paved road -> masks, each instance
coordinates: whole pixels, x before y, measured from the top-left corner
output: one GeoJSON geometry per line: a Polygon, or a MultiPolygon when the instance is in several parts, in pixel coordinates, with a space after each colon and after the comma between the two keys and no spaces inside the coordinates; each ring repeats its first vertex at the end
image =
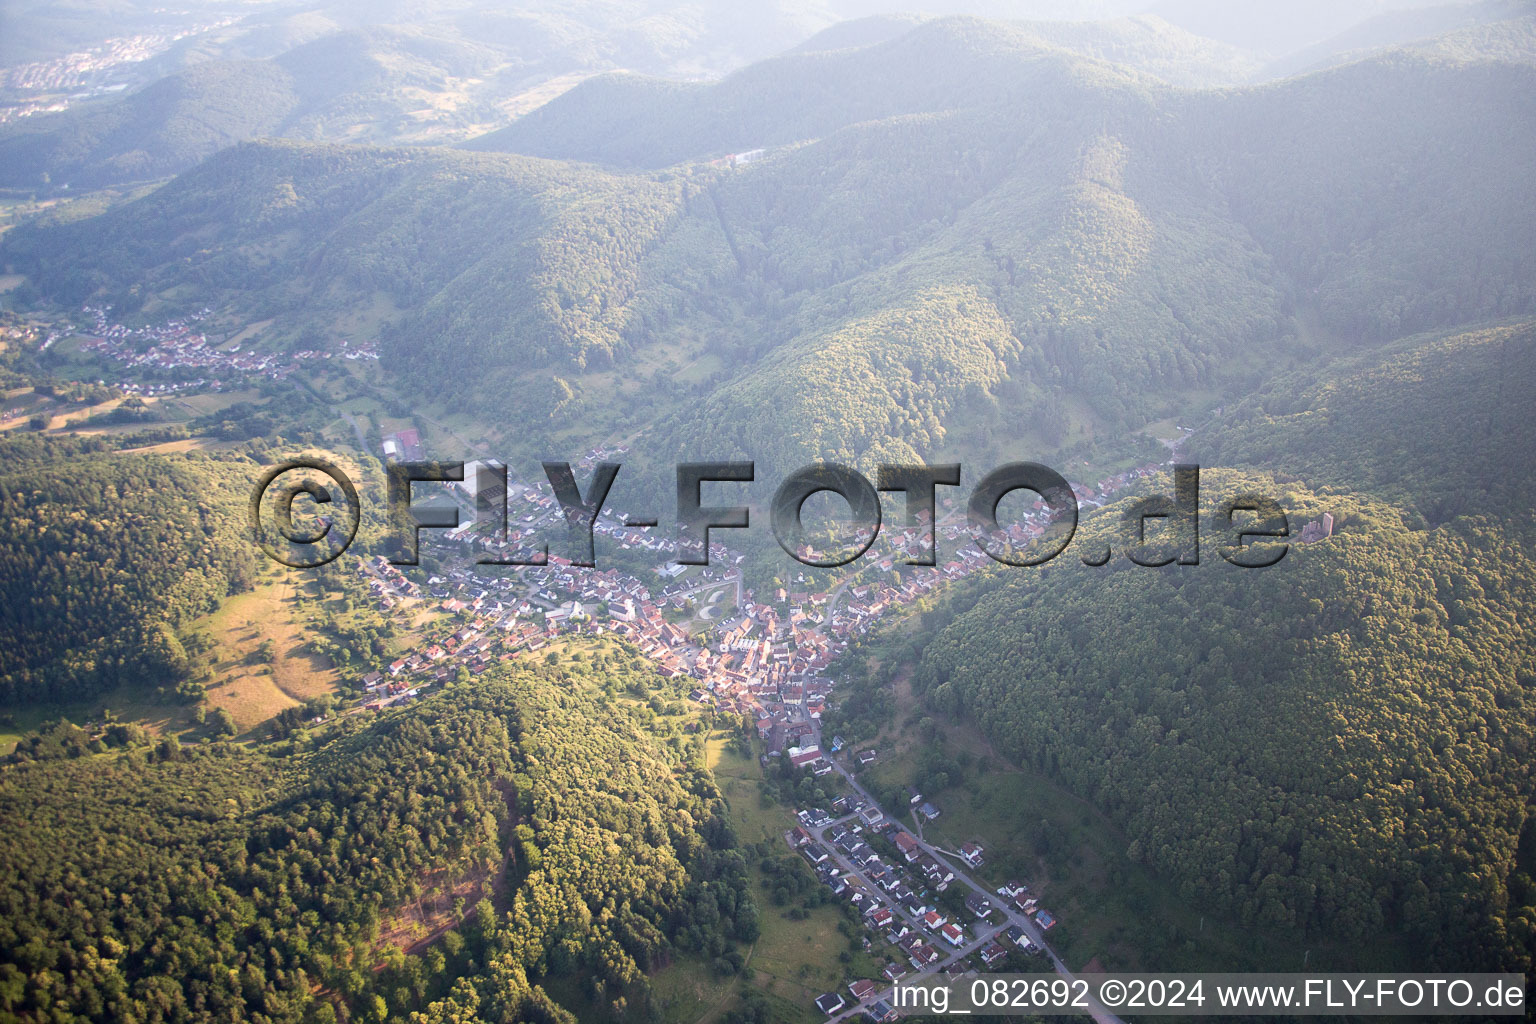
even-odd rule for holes
{"type": "Polygon", "coordinates": [[[353,430],[358,442],[360,450],[366,455],[371,453],[362,428],[352,414],[346,410],[338,407],[340,414],[353,430]]]}
{"type": "MultiPolygon", "coordinates": [[[[881,900],[914,934],[922,935],[937,949],[952,949],[949,953],[936,962],[916,971],[919,976],[941,972],[944,968],[990,944],[1009,925],[980,921],[976,922],[981,926],[978,937],[957,948],[948,946],[943,937],[928,932],[923,924],[903,907],[891,901],[881,900]]],[[[879,898],[881,891],[848,857],[826,839],[826,832],[840,824],[860,824],[857,815],[848,815],[809,830],[817,842],[825,847],[845,878],[857,878],[862,889],[873,897],[879,898]]],[[[833,1016],[830,1021],[842,1021],[862,1012],[862,1004],[856,1004],[833,1016]]],[[[888,987],[871,999],[887,998],[891,992],[888,987]]]]}
{"type": "MultiPolygon", "coordinates": [[[[1035,922],[1009,902],[1003,902],[999,907],[1006,920],[985,938],[917,974],[932,974],[965,955],[978,944],[983,944],[1010,925],[1016,925],[1022,929],[1033,944],[1048,956],[1056,973],[1070,982],[1075,976],[1049,945],[1035,922]]],[[[952,884],[960,884],[990,899],[994,894],[953,863],[945,853],[921,837],[916,836],[919,847],[955,875],[952,884]]],[[[879,807],[878,803],[858,782],[841,762],[832,757],[832,764],[854,792],[874,806],[879,807]]],[[[1125,1024],[1122,1020],[1102,1007],[1097,1006],[1089,1013],[1098,1024],[1125,1024]]],[[[844,1020],[861,1010],[856,1005],[841,1013],[832,1020],[844,1020]]],[[[889,999],[893,987],[885,987],[869,1000],[889,999]]],[[[820,743],[819,727],[813,737],[820,743]]],[[[835,848],[830,848],[833,856],[839,855],[835,848]]],[[[822,831],[816,835],[821,839],[822,831]]]]}

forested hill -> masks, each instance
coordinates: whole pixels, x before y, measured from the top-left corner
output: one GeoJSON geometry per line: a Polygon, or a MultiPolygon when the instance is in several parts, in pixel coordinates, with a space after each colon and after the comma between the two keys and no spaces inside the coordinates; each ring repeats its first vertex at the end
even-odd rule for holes
{"type": "MultiPolygon", "coordinates": [[[[1387,950],[1403,942],[1440,966],[1529,971],[1536,946],[1536,820],[1531,754],[1536,737],[1536,649],[1525,612],[1536,598],[1536,529],[1531,522],[1530,461],[1536,430],[1526,408],[1536,380],[1536,330],[1528,323],[1445,337],[1423,337],[1266,388],[1190,445],[1201,459],[1206,548],[1197,567],[1151,570],[1119,562],[1102,571],[1065,563],[1041,573],[1001,572],[995,584],[926,646],[915,680],[935,708],[973,718],[1007,755],[1057,778],[1109,813],[1130,836],[1130,855],[1163,873],[1187,899],[1237,915],[1250,925],[1282,924],[1387,950]],[[1246,571],[1223,564],[1212,547],[1226,526],[1209,516],[1222,497],[1242,489],[1276,496],[1291,515],[1292,548],[1278,566],[1246,571]],[[1334,536],[1302,547],[1293,535],[1326,511],[1334,516],[1334,536]]],[[[1116,522],[1114,507],[1089,522],[1090,536],[1116,522]]]]}
{"type": "Polygon", "coordinates": [[[255,310],[327,321],[338,303],[380,296],[407,315],[400,347],[424,361],[442,359],[441,347],[501,352],[501,361],[582,365],[616,347],[626,299],[635,293],[639,265],[681,203],[679,186],[639,177],[616,177],[562,163],[442,151],[249,142],[225,151],[143,199],[90,220],[11,233],[6,242],[66,301],[82,300],[99,287],[128,311],[159,290],[191,284],[200,294],[255,310]]]}
{"type": "Polygon", "coordinates": [[[193,619],[214,609],[226,593],[248,587],[255,567],[243,511],[255,465],[245,456],[118,455],[100,440],[45,439],[13,435],[0,442],[0,519],[8,525],[0,538],[0,701],[10,706],[38,699],[73,699],[119,685],[173,688],[187,677],[191,665],[176,632],[193,619]]]}
{"type": "Polygon", "coordinates": [[[37,188],[55,184],[85,190],[113,183],[150,180],[179,172],[221,148],[247,138],[273,133],[298,103],[290,76],[275,64],[252,61],[233,61],[201,65],[161,80],[119,102],[29,118],[0,130],[0,185],[13,188],[37,188]]]}
{"type": "Polygon", "coordinates": [[[1506,60],[1536,61],[1536,7],[1527,0],[1474,0],[1470,2],[1445,4],[1385,12],[1369,18],[1331,38],[1299,50],[1267,65],[1263,71],[1268,78],[1292,75],[1359,59],[1383,47],[1399,47],[1461,57],[1493,57],[1506,60]]]}
{"type": "Polygon", "coordinates": [[[758,148],[819,138],[848,125],[898,116],[967,108],[1005,107],[1027,117],[1105,102],[1104,87],[1152,83],[1123,67],[1085,60],[1043,42],[1025,26],[967,18],[947,18],[924,23],[886,42],[831,52],[792,53],[749,66],[716,83],[680,83],[634,75],[609,75],[591,79],[501,130],[468,143],[469,148],[596,162],[616,166],[656,168],[758,148]]]}
{"type": "MultiPolygon", "coordinates": [[[[627,107],[625,81],[595,85],[598,106],[627,121],[612,143],[650,164],[790,141],[745,165],[617,172],[528,156],[282,143],[235,146],[152,194],[76,224],[33,223],[7,232],[0,255],[45,296],[73,305],[94,296],[128,314],[152,299],[161,311],[214,305],[328,332],[339,308],[385,309],[384,365],[405,390],[423,387],[506,422],[535,447],[558,429],[565,445],[644,433],[659,455],[740,447],[777,473],[811,458],[865,459],[873,454],[986,457],[998,437],[1039,454],[1138,428],[1178,410],[1193,395],[1235,397],[1277,370],[1420,330],[1536,311],[1536,211],[1523,199],[1536,154],[1536,70],[1498,62],[1458,63],[1398,55],[1254,89],[1211,92],[1168,90],[1099,63],[1011,43],[1007,29],[962,19],[930,23],[881,45],[770,60],[709,88],[638,82],[645,104],[627,107]],[[668,375],[684,363],[700,367],[686,384],[668,375]],[[928,59],[946,70],[936,77],[911,73],[928,59]]],[[[579,107],[565,106],[569,138],[550,137],[548,152],[609,158],[579,107]]]]}
{"type": "Polygon", "coordinates": [[[640,702],[615,695],[667,686],[647,664],[610,647],[585,663],[502,669],[406,709],[351,718],[313,753],[273,757],[232,745],[179,749],[173,740],[138,746],[131,726],[108,738],[126,749],[0,768],[0,820],[9,839],[0,850],[0,1015],[17,1018],[284,1022],[354,1020],[575,1022],[539,985],[551,976],[596,1014],[616,1005],[644,1015],[649,997],[645,971],[678,952],[717,950],[757,936],[757,910],[746,896],[745,867],[703,759],[703,741],[650,723],[640,702]],[[404,956],[389,937],[410,904],[442,902],[458,892],[465,917],[442,916],[453,931],[420,955],[404,956]]]}
{"type": "Polygon", "coordinates": [[[1204,465],[1282,470],[1314,485],[1367,493],[1398,504],[1431,527],[1459,517],[1517,518],[1536,505],[1536,430],[1527,407],[1536,390],[1536,324],[1520,321],[1472,331],[1414,336],[1371,353],[1341,358],[1323,371],[1297,371],[1269,383],[1228,411],[1212,433],[1191,437],[1186,455],[1204,465]]]}
{"type": "Polygon", "coordinates": [[[457,111],[453,84],[489,74],[502,58],[495,49],[469,41],[381,28],[330,33],[268,60],[216,59],[191,64],[123,97],[23,119],[0,128],[0,186],[44,190],[66,186],[75,190],[167,177],[232,144],[255,138],[282,137],[383,142],[431,138],[434,128],[449,138],[462,137],[475,112],[457,111]],[[434,102],[442,108],[432,120],[424,117],[421,108],[434,102]]]}

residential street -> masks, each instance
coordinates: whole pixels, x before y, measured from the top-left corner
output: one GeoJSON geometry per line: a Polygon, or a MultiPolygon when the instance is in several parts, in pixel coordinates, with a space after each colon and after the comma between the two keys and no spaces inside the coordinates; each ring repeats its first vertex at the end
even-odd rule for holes
{"type": "MultiPolygon", "coordinates": [[[[1004,921],[994,927],[989,925],[981,937],[926,968],[913,972],[918,976],[939,974],[945,967],[987,945],[1001,932],[1013,925],[1020,927],[1033,945],[1048,956],[1057,974],[1070,981],[1075,976],[1045,940],[1043,933],[1030,917],[1007,901],[997,901],[993,908],[1002,912],[1004,921]]],[[[919,835],[914,835],[919,847],[954,875],[954,883],[962,884],[974,892],[991,899],[996,895],[951,861],[949,857],[919,835]]],[[[855,875],[873,894],[880,891],[832,845],[825,840],[826,833],[836,825],[858,819],[858,815],[850,814],[811,831],[817,840],[827,847],[843,872],[855,875]]],[[[856,795],[875,807],[881,806],[857,781],[839,758],[829,757],[835,768],[856,795]]],[[[830,1019],[836,1021],[851,1019],[870,1003],[889,999],[894,986],[886,986],[865,1002],[841,1011],[830,1019]]],[[[1101,1006],[1096,1006],[1091,1015],[1098,1024],[1125,1024],[1120,1018],[1101,1006]]],[[[891,909],[919,934],[925,932],[922,924],[914,920],[898,905],[891,909]]],[[[820,743],[820,729],[816,724],[815,740],[820,743]]],[[[880,808],[889,820],[900,821],[880,808]]]]}

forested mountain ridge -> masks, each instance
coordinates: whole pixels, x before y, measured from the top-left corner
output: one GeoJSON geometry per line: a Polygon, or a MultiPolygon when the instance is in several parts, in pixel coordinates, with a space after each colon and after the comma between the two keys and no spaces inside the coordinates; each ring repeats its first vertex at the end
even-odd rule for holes
{"type": "Polygon", "coordinates": [[[1368,19],[1337,35],[1272,62],[1263,69],[1266,77],[1293,75],[1359,59],[1387,47],[1400,47],[1449,55],[1480,56],[1530,60],[1536,57],[1536,50],[1530,46],[1532,31],[1536,26],[1536,7],[1527,0],[1479,0],[1387,12],[1368,19]]]}
{"type": "Polygon", "coordinates": [[[1238,93],[1202,92],[1191,101],[1190,142],[1204,137],[1222,157],[1195,157],[1190,172],[1216,175],[1233,215],[1285,272],[1297,310],[1314,311],[1324,328],[1344,338],[1385,341],[1414,331],[1532,312],[1533,292],[1522,283],[1526,255],[1536,234],[1536,216],[1521,198],[1513,168],[1536,157],[1536,68],[1495,61],[1460,62],[1400,53],[1238,93]]]}
{"type": "Polygon", "coordinates": [[[173,742],[0,769],[0,817],[12,839],[0,847],[0,1011],[26,1020],[57,1010],[99,1020],[486,1020],[574,1021],[536,982],[546,974],[585,977],[581,995],[596,1005],[646,1005],[645,972],[660,956],[755,938],[756,909],[744,895],[744,868],[696,742],[646,727],[636,703],[611,696],[632,683],[643,691],[665,685],[648,666],[615,649],[590,664],[501,669],[409,708],[351,722],[314,753],[280,760],[232,746],[180,751],[173,742]],[[445,876],[484,879],[455,932],[424,956],[404,956],[379,941],[391,915],[445,876]]]}
{"type": "Polygon", "coordinates": [[[925,22],[890,40],[870,46],[827,52],[791,53],[754,64],[716,83],[678,83],[635,75],[609,75],[592,79],[498,131],[468,143],[469,148],[593,162],[621,167],[656,168],[758,148],[819,138],[848,125],[898,116],[967,108],[1071,109],[1105,86],[1155,85],[1155,81],[1120,66],[1085,59],[1041,43],[1022,26],[971,18],[947,18],[925,22]]]}
{"type": "MultiPolygon", "coordinates": [[[[1006,754],[1056,777],[1109,813],[1131,838],[1130,854],[1172,878],[1184,895],[1252,922],[1298,926],[1359,943],[1376,936],[1407,936],[1439,966],[1528,970],[1536,947],[1536,808],[1530,804],[1536,663],[1524,612],[1536,596],[1536,538],[1529,520],[1529,453],[1536,441],[1525,407],[1536,378],[1536,330],[1524,323],[1465,334],[1425,337],[1280,382],[1249,399],[1190,446],[1200,460],[1206,546],[1199,567],[1148,570],[1119,561],[1103,571],[1067,564],[1037,574],[1005,573],[925,648],[915,681],[934,708],[975,719],[1006,754]],[[1291,550],[1277,566],[1249,572],[1224,565],[1210,548],[1227,528],[1210,511],[1238,489],[1273,495],[1291,516],[1291,550]],[[1333,537],[1299,546],[1300,525],[1333,514],[1333,537]]],[[[1120,510],[1113,507],[1089,520],[1084,551],[1113,542],[1120,510]]]]}
{"type": "Polygon", "coordinates": [[[1210,465],[1281,469],[1312,484],[1367,493],[1397,504],[1432,526],[1460,517],[1514,517],[1536,502],[1536,451],[1525,400],[1536,391],[1536,329],[1526,320],[1471,331],[1414,336],[1372,352],[1347,356],[1321,370],[1297,371],[1270,382],[1229,410],[1213,433],[1190,438],[1187,456],[1210,465]]]}
{"type": "Polygon", "coordinates": [[[44,698],[76,698],[121,684],[175,688],[191,667],[177,630],[214,608],[227,593],[248,587],[256,568],[242,512],[254,466],[246,457],[121,456],[99,441],[45,441],[23,436],[0,440],[0,517],[6,524],[0,546],[0,697],[9,707],[44,698]]]}
{"type": "Polygon", "coordinates": [[[613,347],[612,317],[620,312],[647,246],[679,204],[678,186],[638,177],[615,178],[586,168],[516,157],[483,157],[437,150],[378,149],[292,143],[250,143],[233,147],[145,198],[98,219],[50,229],[28,242],[26,229],[14,238],[50,279],[68,283],[61,297],[74,302],[102,285],[129,307],[162,289],[189,283],[205,295],[238,298],[251,309],[301,311],[318,321],[340,302],[369,300],[376,293],[422,320],[399,328],[427,358],[445,337],[502,351],[511,360],[583,364],[591,347],[613,347]]]}
{"type": "Polygon", "coordinates": [[[277,65],[253,61],[232,61],[198,66],[165,78],[117,103],[32,117],[0,130],[0,185],[23,188],[55,184],[87,189],[113,183],[158,178],[186,169],[198,160],[236,141],[273,133],[297,103],[291,78],[277,65]]]}
{"type": "Polygon", "coordinates": [[[544,158],[278,143],[233,147],[151,195],[75,225],[25,225],[7,233],[0,254],[47,296],[73,305],[93,295],[126,309],[217,303],[323,330],[335,308],[382,302],[391,312],[383,333],[386,371],[509,422],[532,441],[565,424],[593,423],[577,444],[649,429],[664,451],[691,452],[724,436],[777,470],[812,458],[890,450],[940,458],[961,440],[996,436],[998,424],[1041,453],[1159,420],[1191,393],[1238,396],[1261,377],[1312,357],[1431,328],[1533,311],[1536,214],[1521,198],[1536,155],[1536,70],[1495,62],[1456,63],[1398,54],[1264,87],[1216,92],[1173,91],[1104,65],[1017,44],[988,23],[962,19],[929,23],[879,46],[779,58],[705,88],[641,82],[644,109],[599,97],[626,129],[606,144],[571,116],[572,137],[539,144],[549,153],[658,164],[763,142],[751,119],[773,113],[783,146],[736,169],[690,164],[653,171],[608,172],[544,158]],[[636,358],[657,351],[716,359],[705,380],[613,399],[613,383],[636,358]],[[855,373],[819,356],[890,331],[900,323],[913,357],[855,373]],[[830,383],[850,398],[849,412],[819,432],[804,422],[830,383]],[[946,73],[927,81],[909,71],[931,45],[946,73]],[[986,353],[939,357],[957,339],[987,337],[986,353]],[[894,418],[881,394],[915,396],[894,418]]]}

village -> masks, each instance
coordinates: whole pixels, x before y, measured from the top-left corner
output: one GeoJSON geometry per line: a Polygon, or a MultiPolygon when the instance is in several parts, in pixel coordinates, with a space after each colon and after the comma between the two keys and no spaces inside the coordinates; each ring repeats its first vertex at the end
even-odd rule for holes
{"type": "MultiPolygon", "coordinates": [[[[560,639],[604,634],[622,638],[664,677],[686,686],[689,701],[753,726],[764,765],[788,763],[840,792],[826,807],[795,807],[799,824],[782,836],[834,898],[847,904],[864,925],[867,949],[884,963],[880,978],[859,978],[814,1000],[816,1009],[835,1022],[861,1014],[876,1020],[894,1019],[890,986],[916,975],[1011,969],[1068,971],[1044,938],[1057,921],[1023,882],[1012,878],[990,890],[977,875],[987,865],[980,836],[948,851],[923,838],[923,826],[941,817],[943,809],[914,791],[903,808],[882,808],[858,782],[857,771],[878,758],[876,750],[848,750],[842,736],[823,738],[821,720],[837,689],[831,667],[849,645],[954,583],[996,564],[973,540],[963,510],[946,506],[931,527],[943,553],[932,568],[909,565],[923,550],[929,528],[887,531],[836,579],[813,588],[804,574],[762,592],[743,577],[743,554],[714,539],[706,566],[679,565],[677,541],[650,527],[628,526],[628,513],[606,505],[592,526],[597,542],[629,565],[646,565],[648,582],[625,568],[583,568],[550,551],[542,565],[530,564],[563,514],[548,483],[511,480],[469,462],[462,481],[422,491],[412,508],[458,512],[462,525],[442,533],[430,571],[394,565],[380,554],[359,560],[353,570],[377,613],[417,624],[410,647],[358,673],[352,713],[408,703],[517,658],[537,657],[560,639]],[[503,505],[505,519],[474,514],[493,502],[503,505]]],[[[191,388],[222,389],[241,377],[283,378],[308,360],[334,358],[333,354],[306,350],[281,356],[250,351],[201,329],[210,309],[157,325],[133,328],[112,321],[110,307],[89,307],[80,350],[113,359],[124,367],[123,392],[150,395],[191,388]],[[144,371],[194,371],[196,378],[157,382],[144,371]]],[[[1080,507],[1097,507],[1162,467],[1148,463],[1072,489],[1080,507]]],[[[991,539],[1024,546],[1050,528],[1050,511],[1040,499],[991,539]]],[[[418,430],[401,429],[381,439],[386,463],[427,457],[418,430]]],[[[629,453],[616,443],[591,449],[573,468],[579,473],[629,453]]],[[[374,350],[348,351],[340,359],[377,359],[374,350]]]]}
{"type": "MultiPolygon", "coordinates": [[[[852,641],[936,590],[994,563],[969,538],[963,515],[953,512],[940,518],[935,531],[955,554],[934,567],[913,571],[898,564],[917,542],[901,533],[848,568],[847,577],[823,590],[758,593],[743,582],[740,554],[714,541],[708,567],[659,566],[659,590],[617,569],[581,568],[552,553],[546,566],[522,566],[510,573],[474,563],[475,558],[527,551],[541,529],[561,515],[550,489],[517,483],[506,488],[508,532],[504,538],[470,524],[449,534],[462,560],[417,582],[379,555],[361,562],[356,569],[381,613],[434,609],[446,618],[418,646],[359,678],[359,707],[379,708],[420,698],[465,673],[475,677],[499,663],[537,654],[563,636],[609,634],[626,639],[664,677],[684,681],[692,701],[753,722],[765,764],[780,758],[816,777],[833,776],[844,792],[827,807],[798,807],[799,825],[783,836],[834,896],[850,905],[865,925],[871,949],[885,949],[883,980],[861,979],[815,1000],[817,1009],[838,1021],[862,1012],[876,1021],[894,1019],[889,986],[912,975],[1002,968],[1011,954],[1043,956],[1034,969],[1067,971],[1043,937],[1057,922],[1022,881],[1011,879],[991,890],[973,875],[986,864],[979,840],[948,852],[923,839],[923,827],[943,812],[918,792],[908,792],[909,807],[882,808],[858,782],[855,771],[878,758],[876,750],[849,751],[840,735],[823,741],[821,718],[836,689],[828,669],[852,641]]],[[[625,514],[606,508],[593,529],[618,547],[666,558],[676,543],[624,525],[625,514]]],[[[1090,486],[1073,485],[1081,502],[1096,505],[1160,468],[1151,464],[1119,473],[1090,486]]],[[[468,470],[466,480],[420,502],[424,506],[452,504],[466,511],[484,499],[468,470]]],[[[1018,544],[1040,535],[1049,524],[1043,503],[1037,501],[1007,535],[1018,544]]],[[[420,438],[410,430],[384,439],[392,457],[420,457],[420,438]]],[[[625,453],[616,446],[587,452],[578,469],[625,453]]]]}
{"type": "MultiPolygon", "coordinates": [[[[204,390],[218,392],[245,385],[254,379],[282,380],[308,362],[338,358],[349,360],[378,360],[378,351],[371,347],[344,348],[340,353],[306,349],[281,354],[247,349],[241,342],[203,332],[198,325],[213,313],[210,308],[156,325],[129,327],[111,320],[112,306],[85,306],[81,309],[92,322],[80,330],[79,352],[109,359],[123,366],[121,379],[97,381],[133,395],[152,396],[204,390]],[[177,380],[144,380],[135,374],[158,371],[169,375],[176,370],[177,380]]],[[[43,341],[40,351],[46,350],[68,334],[56,329],[43,341]]]]}
{"type": "Polygon", "coordinates": [[[137,77],[138,67],[187,37],[235,24],[237,18],[228,16],[160,32],[147,32],[107,39],[99,45],[48,60],[13,65],[0,70],[0,89],[17,94],[10,104],[0,105],[0,124],[39,114],[61,111],[80,101],[127,90],[137,77]]]}
{"type": "MultiPolygon", "coordinates": [[[[1041,935],[1056,923],[1020,882],[1010,881],[991,895],[963,871],[984,866],[984,847],[968,842],[950,858],[889,816],[855,781],[840,736],[824,748],[819,721],[834,686],[825,671],[850,636],[870,630],[882,615],[937,585],[937,575],[914,589],[890,585],[849,587],[842,603],[825,594],[792,595],[802,600],[785,615],[773,605],[748,601],[743,613],[722,624],[706,645],[665,615],[698,586],[674,582],[656,594],[621,573],[568,567],[530,568],[520,587],[514,575],[492,580],[463,567],[429,578],[424,589],[379,556],[359,566],[384,608],[425,600],[453,617],[429,642],[360,678],[363,707],[377,708],[417,699],[455,679],[461,667],[474,677],[502,661],[538,654],[561,636],[607,632],[626,638],[666,677],[687,679],[692,700],[754,721],[765,759],[782,758],[817,777],[837,773],[848,791],[825,808],[799,808],[799,825],[783,837],[834,896],[850,904],[865,925],[871,946],[887,947],[885,987],[910,975],[1000,968],[1011,951],[1048,953],[1041,935]],[[967,889],[963,915],[946,908],[941,895],[955,886],[967,889]]],[[[880,981],[857,978],[842,992],[824,993],[815,1006],[835,1021],[862,1010],[878,1021],[894,1018],[880,981]]],[[[937,819],[941,810],[914,791],[905,812],[916,822],[937,819]]],[[[702,585],[735,587],[735,569],[702,585]]],[[[870,749],[851,756],[854,765],[868,764],[877,754],[870,749]]]]}

